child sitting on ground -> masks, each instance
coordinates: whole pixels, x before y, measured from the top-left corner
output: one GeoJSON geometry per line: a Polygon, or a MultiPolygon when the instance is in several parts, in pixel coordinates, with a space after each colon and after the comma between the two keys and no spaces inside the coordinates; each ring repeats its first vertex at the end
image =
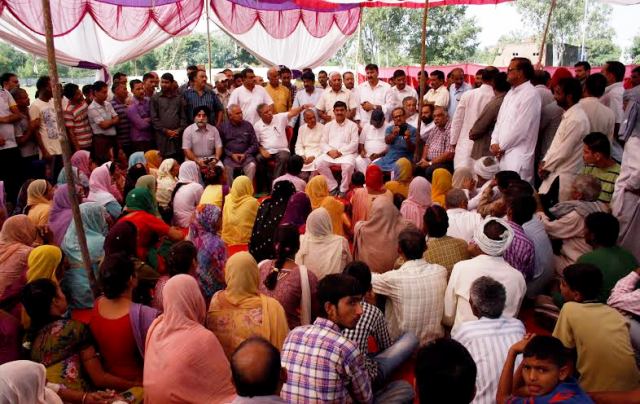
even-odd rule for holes
{"type": "Polygon", "coordinates": [[[500,404],[506,403],[513,404],[572,403],[572,404],[593,403],[590,397],[585,393],[571,376],[571,371],[566,350],[561,341],[556,338],[548,336],[538,336],[527,334],[522,340],[513,345],[510,349],[501,374],[496,400],[500,404]],[[519,353],[523,353],[523,360],[514,375],[514,363],[519,353]],[[512,380],[515,375],[515,384],[512,380]]]}

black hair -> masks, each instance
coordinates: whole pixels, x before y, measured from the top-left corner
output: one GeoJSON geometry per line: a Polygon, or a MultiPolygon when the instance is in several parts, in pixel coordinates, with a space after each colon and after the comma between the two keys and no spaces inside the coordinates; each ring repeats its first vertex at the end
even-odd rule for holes
{"type": "Polygon", "coordinates": [[[619,82],[623,80],[626,71],[626,67],[621,62],[617,61],[607,61],[606,64],[606,71],[614,75],[616,82],[619,82]]]}
{"type": "Polygon", "coordinates": [[[417,356],[415,371],[416,385],[420,403],[424,404],[429,403],[469,404],[474,399],[477,367],[472,357],[466,348],[459,342],[452,339],[440,338],[431,342],[419,349],[417,356]]]}
{"type": "Polygon", "coordinates": [[[522,225],[530,221],[536,209],[536,202],[534,197],[526,195],[524,196],[518,196],[511,199],[509,204],[511,211],[512,220],[517,224],[522,225]]]}
{"type": "Polygon", "coordinates": [[[348,109],[346,103],[342,101],[336,101],[333,106],[333,109],[340,108],[348,109]]]}
{"type": "Polygon", "coordinates": [[[430,76],[434,76],[438,78],[439,80],[444,81],[445,79],[445,73],[440,70],[435,70],[430,73],[430,76]]]}
{"type": "Polygon", "coordinates": [[[203,171],[202,175],[205,185],[214,185],[221,184],[223,171],[223,168],[215,164],[213,167],[203,171]]]}
{"type": "Polygon", "coordinates": [[[547,85],[551,78],[550,74],[547,71],[543,70],[539,70],[535,71],[533,76],[531,80],[531,84],[535,86],[536,85],[542,85],[547,86],[547,85]]]}
{"type": "Polygon", "coordinates": [[[398,244],[403,254],[407,260],[414,260],[422,258],[423,255],[426,249],[426,243],[423,234],[415,228],[409,228],[401,231],[398,237],[398,244]]]}
{"type": "Polygon", "coordinates": [[[74,97],[77,92],[79,88],[77,84],[71,83],[67,83],[63,88],[63,95],[69,100],[70,100],[74,97]]]}
{"type": "Polygon", "coordinates": [[[377,65],[372,63],[370,63],[365,66],[365,71],[368,70],[373,70],[378,71],[379,69],[377,65]]]}
{"type": "Polygon", "coordinates": [[[301,78],[303,81],[306,80],[310,80],[315,82],[315,74],[311,71],[309,71],[302,74],[301,78]]]}
{"type": "Polygon", "coordinates": [[[319,281],[317,288],[317,299],[320,306],[320,315],[326,318],[327,313],[324,307],[326,302],[336,306],[342,298],[361,295],[359,294],[360,287],[358,281],[352,276],[340,273],[342,274],[331,274],[326,276],[319,281]]]}
{"type": "Polygon", "coordinates": [[[323,74],[328,75],[328,73],[324,70],[320,70],[318,74],[318,75],[323,74]]]}
{"type": "Polygon", "coordinates": [[[244,68],[240,73],[240,74],[243,79],[246,78],[247,74],[251,73],[255,73],[254,72],[251,68],[244,68]]]}
{"type": "Polygon", "coordinates": [[[125,73],[121,72],[116,72],[113,76],[113,81],[117,81],[118,80],[123,76],[128,76],[125,73]]]}
{"type": "Polygon", "coordinates": [[[365,262],[356,260],[351,262],[344,268],[343,273],[349,275],[353,277],[358,281],[359,287],[359,294],[363,295],[367,293],[372,287],[372,277],[371,272],[369,266],[365,262]]]}
{"type": "Polygon", "coordinates": [[[495,82],[495,81],[497,77],[500,72],[498,69],[494,68],[487,68],[485,69],[480,69],[482,72],[482,78],[483,82],[495,82]]]}
{"type": "Polygon", "coordinates": [[[145,81],[149,79],[153,79],[153,75],[150,73],[152,72],[149,72],[145,73],[142,77],[142,81],[145,81]]]}
{"type": "Polygon", "coordinates": [[[92,88],[94,92],[97,92],[108,86],[106,82],[102,81],[97,81],[93,84],[92,88]]]}
{"type": "Polygon", "coordinates": [[[274,239],[276,246],[276,260],[274,263],[274,268],[267,276],[264,281],[264,285],[270,290],[274,290],[276,286],[278,278],[278,272],[284,265],[287,259],[293,258],[299,249],[300,245],[298,227],[290,224],[285,224],[277,227],[275,232],[274,239]]]}
{"type": "Polygon", "coordinates": [[[7,73],[3,73],[0,77],[0,87],[3,87],[5,83],[9,81],[12,77],[18,77],[15,73],[9,72],[5,72],[7,73]]]}
{"type": "Polygon", "coordinates": [[[302,157],[298,155],[294,154],[292,154],[289,158],[287,162],[287,173],[296,176],[300,174],[304,165],[304,161],[302,157]]]}
{"type": "Polygon", "coordinates": [[[235,73],[233,74],[233,78],[234,80],[238,79],[242,79],[243,77],[241,73],[235,73]]]}
{"type": "Polygon", "coordinates": [[[117,252],[105,257],[100,266],[99,277],[99,283],[103,291],[106,298],[110,299],[114,299],[122,295],[123,292],[127,290],[130,278],[135,275],[133,262],[128,254],[124,252],[117,252]]]}
{"type": "Polygon", "coordinates": [[[530,60],[530,59],[522,57],[516,57],[511,60],[517,62],[517,68],[522,71],[523,74],[526,80],[531,80],[534,74],[534,68],[530,60]]]}
{"type": "Polygon", "coordinates": [[[594,212],[585,217],[585,226],[594,238],[594,242],[599,246],[606,247],[612,247],[616,245],[619,234],[620,227],[618,219],[610,213],[600,212],[594,212]]]}
{"type": "Polygon", "coordinates": [[[114,82],[111,86],[111,92],[114,93],[115,93],[116,89],[121,86],[124,86],[126,90],[126,85],[122,83],[118,82],[114,82]]]}
{"type": "Polygon", "coordinates": [[[437,238],[445,236],[447,232],[449,225],[448,216],[446,210],[442,207],[438,205],[431,205],[425,210],[424,219],[424,224],[426,232],[429,236],[437,238]]]}
{"type": "Polygon", "coordinates": [[[161,79],[173,82],[174,80],[174,78],[172,74],[167,72],[163,74],[162,73],[161,79]]]}
{"type": "Polygon", "coordinates": [[[493,240],[500,240],[502,235],[502,234],[508,229],[496,220],[489,220],[485,225],[483,229],[484,234],[489,238],[493,240]]]}
{"type": "Polygon", "coordinates": [[[281,362],[281,356],[279,350],[272,345],[269,341],[261,337],[250,337],[242,342],[235,350],[230,359],[233,382],[237,394],[241,397],[252,397],[267,396],[276,394],[280,380],[281,362]],[[266,357],[259,358],[254,366],[259,366],[260,371],[260,377],[256,378],[247,379],[238,368],[237,357],[238,353],[247,346],[253,344],[259,344],[266,350],[266,357]]]}
{"type": "Polygon", "coordinates": [[[509,82],[507,80],[507,74],[504,72],[498,72],[495,78],[494,89],[498,91],[499,92],[507,92],[510,90],[511,86],[509,82]]]}
{"type": "Polygon", "coordinates": [[[93,85],[89,84],[82,86],[82,91],[83,95],[87,96],[89,94],[93,91],[94,91],[93,85]]]}
{"type": "Polygon", "coordinates": [[[188,274],[191,268],[193,261],[197,256],[197,250],[194,244],[191,241],[183,240],[172,245],[169,251],[167,262],[168,272],[171,277],[179,274],[188,274]]]}
{"type": "Polygon", "coordinates": [[[352,185],[357,186],[363,186],[365,183],[365,178],[366,180],[364,173],[357,171],[352,174],[351,183],[352,185]]]}
{"type": "Polygon", "coordinates": [[[636,73],[640,74],[640,66],[636,66],[632,71],[632,73],[636,73]]]}
{"type": "Polygon", "coordinates": [[[135,85],[140,84],[143,82],[137,79],[134,79],[129,82],[130,88],[132,90],[134,89],[135,85]]]}
{"type": "Polygon", "coordinates": [[[565,96],[571,96],[574,104],[580,100],[582,96],[582,86],[579,80],[575,78],[571,77],[565,77],[558,80],[557,86],[561,88],[565,96]]]}
{"type": "Polygon", "coordinates": [[[579,263],[570,265],[564,268],[563,273],[564,280],[570,289],[581,294],[583,300],[596,300],[602,291],[603,281],[603,275],[601,271],[597,266],[590,264],[583,264],[579,263]]]}
{"type": "Polygon", "coordinates": [[[548,360],[555,364],[559,368],[560,368],[566,365],[568,358],[568,353],[562,342],[558,339],[552,336],[536,335],[529,341],[523,351],[523,357],[528,358],[533,357],[540,360],[548,360]]]}
{"type": "Polygon", "coordinates": [[[41,278],[26,284],[23,288],[21,294],[21,301],[24,308],[30,318],[31,323],[30,328],[31,333],[34,334],[48,324],[54,320],[50,313],[52,303],[57,294],[57,286],[53,281],[47,278],[41,278]]]}
{"type": "Polygon", "coordinates": [[[404,195],[398,193],[394,193],[393,196],[393,205],[399,210],[401,209],[402,203],[403,203],[405,199],[404,195]]]}
{"type": "Polygon", "coordinates": [[[585,83],[585,87],[588,93],[592,96],[597,98],[601,97],[604,93],[606,89],[607,85],[607,80],[605,76],[599,72],[595,74],[589,75],[586,79],[585,83]]]}
{"type": "Polygon", "coordinates": [[[395,78],[402,77],[406,77],[406,75],[405,71],[401,69],[396,69],[398,70],[395,70],[392,77],[395,79],[395,78]]]}
{"type": "Polygon", "coordinates": [[[495,177],[497,185],[500,190],[506,190],[508,187],[511,180],[517,180],[521,179],[520,175],[517,172],[508,170],[499,171],[499,172],[495,174],[495,177]]]}
{"type": "Polygon", "coordinates": [[[189,71],[197,71],[198,69],[197,65],[190,65],[186,67],[186,70],[189,71]]]}
{"type": "Polygon", "coordinates": [[[280,74],[285,73],[292,73],[290,68],[289,68],[286,66],[281,66],[279,70],[279,72],[280,74]]]}
{"type": "Polygon", "coordinates": [[[574,66],[575,68],[579,67],[583,67],[584,69],[588,71],[591,70],[591,66],[589,62],[585,61],[580,61],[574,64],[574,66]]]}
{"type": "Polygon", "coordinates": [[[196,70],[190,71],[187,76],[188,76],[188,81],[190,82],[194,81],[196,77],[198,72],[197,67],[196,70]]]}
{"type": "Polygon", "coordinates": [[[591,152],[596,153],[600,153],[609,158],[611,154],[611,146],[610,142],[608,138],[605,134],[598,132],[592,132],[585,136],[583,142],[588,148],[591,152]]]}
{"type": "Polygon", "coordinates": [[[44,89],[48,86],[50,85],[51,80],[49,76],[40,76],[37,81],[36,83],[36,87],[37,91],[40,91],[44,89]]]}

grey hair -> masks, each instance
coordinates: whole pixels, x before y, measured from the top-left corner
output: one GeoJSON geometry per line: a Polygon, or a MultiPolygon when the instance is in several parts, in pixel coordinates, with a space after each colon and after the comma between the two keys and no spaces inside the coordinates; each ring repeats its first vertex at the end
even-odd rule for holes
{"type": "Polygon", "coordinates": [[[482,276],[474,281],[470,288],[470,299],[477,312],[477,317],[499,318],[502,314],[505,307],[506,297],[506,289],[501,283],[488,276],[482,276]]]}
{"type": "Polygon", "coordinates": [[[452,188],[463,189],[463,184],[466,179],[470,179],[477,182],[477,176],[474,171],[466,167],[460,167],[454,171],[452,179],[452,188]]]}
{"type": "Polygon", "coordinates": [[[235,104],[229,104],[227,107],[227,111],[230,112],[234,108],[238,108],[242,110],[243,109],[239,106],[241,105],[235,104]]]}
{"type": "Polygon", "coordinates": [[[262,103],[261,103],[257,106],[256,111],[260,114],[262,110],[263,109],[270,104],[262,103]]]}
{"type": "Polygon", "coordinates": [[[413,96],[408,96],[404,98],[403,97],[402,103],[404,106],[404,102],[405,103],[412,100],[416,102],[417,102],[417,98],[413,96]]]}
{"type": "Polygon", "coordinates": [[[340,72],[336,71],[331,71],[333,72],[329,73],[328,78],[331,79],[332,79],[333,76],[338,75],[342,80],[342,74],[341,76],[340,72]]]}
{"type": "Polygon", "coordinates": [[[596,178],[590,175],[584,174],[579,174],[574,180],[573,185],[573,189],[581,193],[583,201],[594,202],[597,200],[601,192],[601,186],[600,181],[596,178]]]}
{"type": "Polygon", "coordinates": [[[461,189],[453,188],[446,193],[445,200],[445,204],[446,208],[459,208],[463,207],[465,202],[468,202],[468,199],[465,193],[461,189]]]}

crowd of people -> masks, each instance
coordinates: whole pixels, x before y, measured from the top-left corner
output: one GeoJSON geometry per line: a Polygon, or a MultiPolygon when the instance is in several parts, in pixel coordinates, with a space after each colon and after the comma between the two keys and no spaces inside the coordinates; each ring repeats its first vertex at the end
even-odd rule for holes
{"type": "Polygon", "coordinates": [[[269,68],[265,84],[250,69],[221,71],[210,85],[203,67],[188,66],[188,82],[180,86],[170,74],[147,73],[138,81],[116,72],[110,86],[101,80],[82,88],[70,82],[61,86],[64,125],[58,125],[50,77],[39,77],[33,102],[12,72],[0,78],[0,403],[381,403],[640,403],[640,241],[640,83],[640,66],[625,83],[626,66],[611,60],[596,74],[587,62],[577,63],[574,72],[558,67],[552,75],[523,58],[514,58],[505,73],[489,65],[467,80],[462,70],[421,72],[416,89],[403,69],[384,82],[375,64],[366,65],[366,81],[357,85],[353,73],[302,71],[298,82],[286,66],[269,68]],[[62,138],[73,148],[70,179],[62,164],[62,138]],[[76,200],[81,221],[73,220],[76,200]]]}

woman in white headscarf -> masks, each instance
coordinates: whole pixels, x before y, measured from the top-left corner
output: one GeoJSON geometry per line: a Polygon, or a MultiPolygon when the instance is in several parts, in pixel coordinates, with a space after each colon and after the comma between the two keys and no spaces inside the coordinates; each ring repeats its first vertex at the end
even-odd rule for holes
{"type": "Polygon", "coordinates": [[[25,360],[19,360],[6,363],[0,366],[0,403],[23,404],[61,404],[63,403],[59,396],[51,389],[47,387],[46,378],[46,369],[42,364],[25,360]]]}
{"type": "Polygon", "coordinates": [[[173,224],[180,228],[188,228],[201,197],[204,189],[201,183],[201,179],[200,172],[197,165],[194,161],[185,161],[180,167],[179,172],[178,181],[173,192],[172,202],[173,214],[173,224]]]}
{"type": "Polygon", "coordinates": [[[170,159],[163,160],[158,169],[157,176],[157,182],[156,199],[160,208],[167,208],[171,200],[172,194],[177,182],[177,174],[178,176],[180,166],[176,160],[169,158],[170,159]]]}
{"type": "Polygon", "coordinates": [[[325,208],[321,207],[313,211],[308,217],[306,223],[306,233],[300,236],[300,248],[295,258],[295,262],[299,265],[304,265],[315,274],[319,281],[325,276],[331,274],[341,273],[345,266],[352,261],[352,256],[350,252],[348,241],[342,236],[334,235],[331,218],[328,212],[325,208]]]}

